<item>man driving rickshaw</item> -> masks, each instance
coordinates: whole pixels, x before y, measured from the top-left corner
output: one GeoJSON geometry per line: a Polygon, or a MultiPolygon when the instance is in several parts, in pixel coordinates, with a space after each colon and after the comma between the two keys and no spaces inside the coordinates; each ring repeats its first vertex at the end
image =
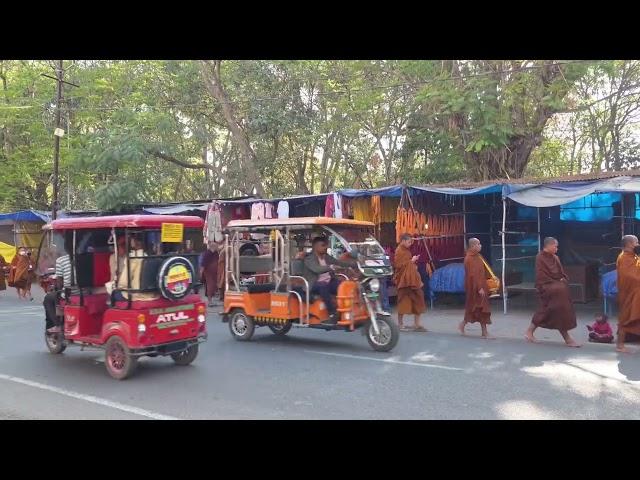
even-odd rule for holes
{"type": "Polygon", "coordinates": [[[315,294],[320,296],[327,307],[329,314],[329,318],[321,323],[327,324],[336,324],[338,320],[336,306],[333,296],[337,295],[338,288],[340,281],[335,274],[337,267],[349,268],[357,265],[356,260],[346,261],[337,259],[327,254],[328,244],[328,239],[324,237],[314,237],[312,244],[312,252],[306,255],[304,259],[304,267],[303,276],[307,281],[310,288],[311,295],[315,294]]]}
{"type": "Polygon", "coordinates": [[[320,217],[301,218],[230,221],[227,227],[225,245],[227,259],[225,273],[225,289],[223,321],[229,323],[230,332],[235,339],[243,341],[251,339],[256,327],[267,326],[276,335],[284,335],[294,326],[319,329],[352,331],[361,328],[373,349],[379,351],[389,351],[396,345],[399,335],[397,325],[379,310],[380,279],[392,275],[392,268],[382,248],[372,235],[374,225],[368,222],[320,217]],[[241,239],[248,233],[266,233],[264,241],[272,253],[255,257],[240,256],[241,239]],[[345,255],[330,255],[342,250],[345,255]]]}

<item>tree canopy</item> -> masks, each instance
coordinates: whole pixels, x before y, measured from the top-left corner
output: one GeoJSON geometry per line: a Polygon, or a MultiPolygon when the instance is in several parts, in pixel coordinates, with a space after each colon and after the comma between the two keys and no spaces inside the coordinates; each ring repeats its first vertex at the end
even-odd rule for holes
{"type": "MultiPolygon", "coordinates": [[[[60,199],[63,209],[112,208],[123,203],[177,201],[256,193],[271,196],[324,192],[343,187],[367,188],[405,182],[414,184],[616,170],[636,166],[639,144],[636,133],[640,88],[640,62],[633,61],[511,60],[340,61],[334,60],[276,61],[110,61],[64,61],[64,78],[79,87],[66,87],[61,107],[65,135],[61,140],[60,199]]],[[[56,82],[45,75],[53,75],[53,61],[0,60],[0,210],[51,207],[56,82]]]]}

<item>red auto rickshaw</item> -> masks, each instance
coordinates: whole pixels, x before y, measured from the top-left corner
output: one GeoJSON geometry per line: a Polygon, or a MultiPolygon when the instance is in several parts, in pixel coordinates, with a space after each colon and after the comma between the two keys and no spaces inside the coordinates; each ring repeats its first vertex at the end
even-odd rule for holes
{"type": "Polygon", "coordinates": [[[71,265],[71,283],[57,290],[57,319],[61,327],[59,332],[45,331],[45,341],[51,353],[61,354],[69,344],[105,350],[105,365],[109,374],[116,379],[125,379],[134,372],[140,357],[170,356],[177,365],[188,365],[196,359],[199,344],[206,341],[206,307],[198,294],[198,254],[187,250],[187,245],[201,245],[203,220],[197,217],[153,215],[123,215],[116,216],[69,218],[56,220],[42,227],[45,231],[37,264],[37,273],[43,276],[51,275],[57,265],[69,261],[71,265]]]}

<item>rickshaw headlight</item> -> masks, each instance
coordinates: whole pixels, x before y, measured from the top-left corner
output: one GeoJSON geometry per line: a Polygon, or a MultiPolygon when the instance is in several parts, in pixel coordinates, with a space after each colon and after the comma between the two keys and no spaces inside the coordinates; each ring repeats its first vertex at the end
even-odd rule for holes
{"type": "Polygon", "coordinates": [[[142,323],[138,325],[138,332],[142,333],[146,332],[146,326],[142,323]]]}
{"type": "Polygon", "coordinates": [[[380,283],[379,279],[375,278],[369,282],[370,288],[372,292],[378,292],[380,289],[380,283]]]}
{"type": "Polygon", "coordinates": [[[198,320],[200,323],[204,323],[205,321],[205,316],[201,314],[199,315],[198,316],[198,320]]]}

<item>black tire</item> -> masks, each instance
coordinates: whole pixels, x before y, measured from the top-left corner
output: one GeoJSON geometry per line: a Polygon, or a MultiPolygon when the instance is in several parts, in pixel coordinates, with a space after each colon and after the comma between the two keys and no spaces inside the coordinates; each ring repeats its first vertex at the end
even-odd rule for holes
{"type": "Polygon", "coordinates": [[[240,248],[239,251],[239,255],[242,256],[259,256],[259,252],[257,246],[254,244],[246,244],[240,248]]]}
{"type": "Polygon", "coordinates": [[[391,351],[396,345],[399,339],[400,334],[398,325],[389,317],[383,316],[377,316],[377,323],[380,330],[380,336],[374,335],[376,334],[370,321],[365,327],[365,333],[370,346],[373,350],[383,352],[391,351]]]}
{"type": "Polygon", "coordinates": [[[170,355],[173,360],[177,365],[182,366],[186,366],[192,363],[196,358],[198,354],[199,346],[200,345],[196,344],[181,352],[175,353],[170,355]]]}
{"type": "Polygon", "coordinates": [[[50,353],[55,354],[60,354],[64,352],[67,346],[61,333],[51,333],[45,332],[45,341],[50,353]]]}
{"type": "Polygon", "coordinates": [[[292,327],[292,323],[291,322],[287,322],[283,324],[273,325],[269,324],[268,326],[271,331],[277,336],[284,336],[290,331],[292,327]]]}
{"type": "Polygon", "coordinates": [[[255,324],[252,318],[245,313],[243,309],[234,309],[229,315],[229,329],[232,336],[235,340],[242,341],[249,341],[253,336],[255,329],[255,324]]]}
{"type": "Polygon", "coordinates": [[[137,368],[138,362],[138,358],[130,355],[129,349],[122,339],[118,336],[114,334],[107,342],[105,346],[105,366],[109,374],[114,378],[118,380],[122,380],[127,378],[133,374],[137,368]]]}

